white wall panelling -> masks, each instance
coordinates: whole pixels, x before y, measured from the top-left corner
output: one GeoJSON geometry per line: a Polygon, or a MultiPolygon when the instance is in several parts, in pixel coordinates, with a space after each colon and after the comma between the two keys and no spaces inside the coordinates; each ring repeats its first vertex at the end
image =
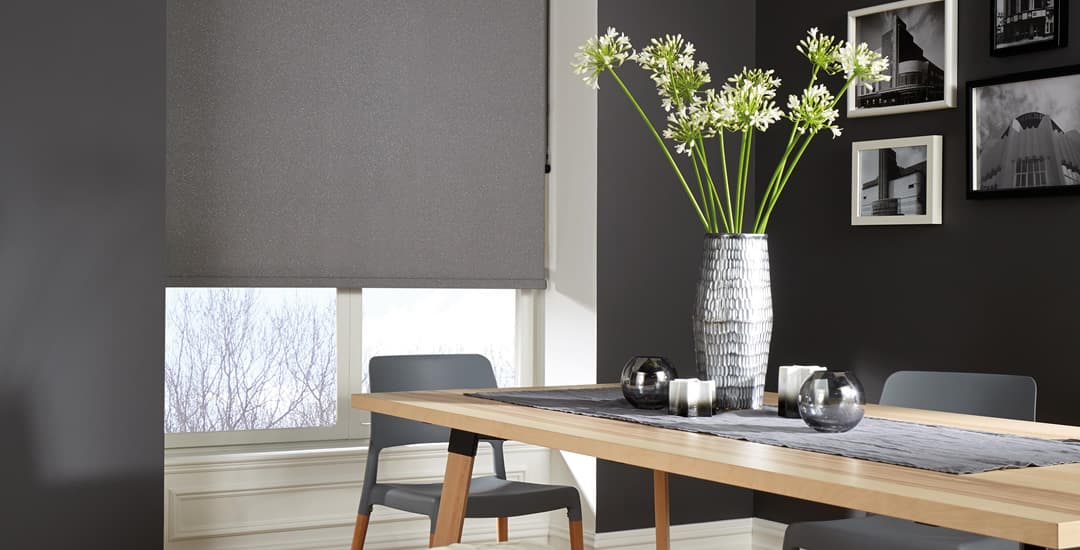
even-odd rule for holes
{"type": "MultiPolygon", "coordinates": [[[[367,454],[366,448],[338,449],[224,454],[213,456],[168,456],[165,467],[165,519],[164,548],[168,550],[290,550],[349,547],[367,454]]],[[[385,451],[380,466],[380,480],[387,482],[432,482],[442,480],[446,456],[445,446],[428,445],[385,451]]],[[[367,548],[382,550],[426,547],[429,526],[426,518],[377,506],[372,515],[367,548]]],[[[505,445],[508,478],[542,483],[548,481],[549,450],[511,442],[505,445]]],[[[510,519],[511,538],[546,541],[549,521],[565,520],[565,514],[541,514],[510,519]]],[[[494,520],[467,520],[464,541],[486,541],[495,539],[494,520]]],[[[492,473],[490,450],[483,444],[475,465],[477,474],[492,473]]]]}

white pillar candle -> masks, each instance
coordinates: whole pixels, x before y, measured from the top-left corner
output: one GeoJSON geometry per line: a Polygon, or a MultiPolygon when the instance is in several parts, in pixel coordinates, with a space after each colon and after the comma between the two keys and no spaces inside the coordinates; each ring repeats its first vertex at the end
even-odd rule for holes
{"type": "Polygon", "coordinates": [[[715,381],[693,379],[678,379],[672,380],[669,386],[669,413],[688,417],[711,416],[715,395],[715,381]]]}
{"type": "Polygon", "coordinates": [[[799,418],[798,403],[798,393],[803,384],[813,373],[826,370],[826,367],[816,366],[791,365],[779,367],[778,384],[778,416],[793,418],[799,418]]]}

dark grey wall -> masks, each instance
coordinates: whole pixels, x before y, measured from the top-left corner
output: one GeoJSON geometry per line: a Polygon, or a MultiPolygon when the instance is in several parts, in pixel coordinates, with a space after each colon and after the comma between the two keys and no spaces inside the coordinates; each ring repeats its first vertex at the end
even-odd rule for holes
{"type": "Polygon", "coordinates": [[[0,96],[0,407],[4,444],[0,459],[5,503],[0,518],[3,548],[142,549],[160,547],[162,532],[162,445],[164,94],[164,3],[132,0],[90,2],[0,1],[0,65],[4,70],[0,96]]]}
{"type": "MultiPolygon", "coordinates": [[[[854,370],[864,384],[870,401],[876,401],[886,376],[901,369],[965,370],[1033,375],[1039,383],[1039,420],[1080,424],[1073,391],[1080,381],[1077,310],[1080,305],[1080,257],[1071,243],[1080,230],[1080,197],[966,201],[965,82],[971,80],[1080,62],[1080,10],[1072,10],[1070,25],[1074,35],[1069,48],[1002,58],[988,56],[990,18],[986,1],[959,1],[958,76],[959,106],[955,109],[841,121],[845,134],[839,139],[820,138],[809,148],[769,226],[775,322],[768,380],[774,390],[777,365],[799,363],[822,364],[833,370],[854,370]],[[943,134],[943,226],[850,227],[849,223],[851,141],[928,134],[943,134]]],[[[760,0],[758,25],[757,62],[787,77],[782,95],[802,84],[807,64],[792,48],[809,26],[819,26],[823,32],[846,37],[846,12],[879,1],[826,0],[815,2],[812,18],[781,0],[760,0]]],[[[785,137],[775,132],[758,141],[758,172],[773,167],[785,137]]],[[[757,496],[755,515],[787,522],[793,515],[774,498],[757,496]]]]}
{"type": "MultiPolygon", "coordinates": [[[[701,253],[702,227],[655,142],[615,83],[607,76],[600,80],[598,166],[598,323],[598,382],[617,382],[624,361],[637,354],[662,354],[687,376],[694,372],[690,318],[701,253]]],[[[699,59],[707,60],[716,81],[754,62],[754,1],[711,1],[599,0],[600,30],[613,26],[629,35],[639,49],[655,36],[681,33],[697,46],[699,59]]],[[[597,475],[598,493],[597,530],[603,532],[652,526],[651,474],[645,470],[601,461],[597,475]]],[[[673,523],[688,523],[749,516],[753,510],[751,492],[693,480],[674,478],[671,487],[673,523]]],[[[646,73],[630,63],[619,73],[657,126],[662,128],[664,117],[653,86],[646,73]]],[[[691,168],[683,172],[693,178],[691,168]]]]}

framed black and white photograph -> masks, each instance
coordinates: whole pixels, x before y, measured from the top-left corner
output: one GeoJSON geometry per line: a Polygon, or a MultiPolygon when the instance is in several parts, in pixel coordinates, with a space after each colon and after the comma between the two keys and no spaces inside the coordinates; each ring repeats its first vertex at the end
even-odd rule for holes
{"type": "Polygon", "coordinates": [[[1067,46],[1068,0],[989,0],[992,12],[992,24],[990,54],[997,56],[1009,55],[1067,46]]]}
{"type": "Polygon", "coordinates": [[[968,135],[969,169],[968,197],[973,198],[1006,196],[1080,193],[1080,65],[1025,73],[968,83],[969,111],[968,135]]]}
{"type": "Polygon", "coordinates": [[[888,80],[868,84],[855,83],[847,95],[847,117],[856,117],[885,115],[950,108],[956,105],[956,82],[957,0],[903,0],[848,12],[848,41],[863,43],[889,59],[888,80]]]}
{"type": "Polygon", "coordinates": [[[942,137],[938,135],[854,142],[852,148],[852,188],[851,225],[908,225],[941,223],[941,159],[942,137]]]}

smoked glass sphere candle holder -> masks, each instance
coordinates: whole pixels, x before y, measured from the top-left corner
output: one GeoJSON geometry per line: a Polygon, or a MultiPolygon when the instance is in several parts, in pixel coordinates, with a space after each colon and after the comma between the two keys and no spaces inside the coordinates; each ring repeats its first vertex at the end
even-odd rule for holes
{"type": "Polygon", "coordinates": [[[667,407],[669,398],[669,386],[671,381],[677,378],[677,373],[666,358],[657,356],[634,356],[624,366],[621,376],[621,382],[622,392],[627,401],[637,408],[648,409],[662,409],[667,407]]]}
{"type": "Polygon", "coordinates": [[[845,372],[822,371],[813,373],[803,384],[798,397],[798,406],[800,415],[804,422],[816,431],[832,433],[847,432],[859,424],[864,414],[864,394],[860,383],[853,373],[845,372]]]}

